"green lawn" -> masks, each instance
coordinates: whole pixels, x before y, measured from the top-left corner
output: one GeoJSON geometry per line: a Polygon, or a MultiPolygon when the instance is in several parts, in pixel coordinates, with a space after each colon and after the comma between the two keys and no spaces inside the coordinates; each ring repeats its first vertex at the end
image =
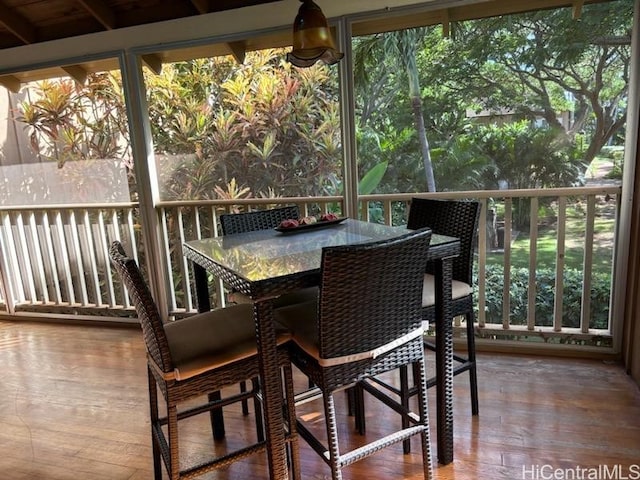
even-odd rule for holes
{"type": "MultiPolygon", "coordinates": [[[[581,270],[584,259],[585,216],[580,207],[571,206],[567,208],[567,218],[565,244],[565,269],[572,269],[581,270]]],[[[615,226],[615,221],[609,214],[600,214],[596,216],[594,228],[595,235],[593,257],[593,267],[594,273],[611,273],[613,254],[613,233],[615,226]]],[[[555,268],[557,253],[557,236],[555,223],[539,226],[537,245],[537,268],[555,268]]],[[[511,247],[511,265],[516,268],[529,268],[530,238],[528,232],[519,232],[511,247]]],[[[503,253],[487,253],[487,264],[503,264],[503,253]]],[[[610,206],[604,205],[603,210],[610,206]]]]}

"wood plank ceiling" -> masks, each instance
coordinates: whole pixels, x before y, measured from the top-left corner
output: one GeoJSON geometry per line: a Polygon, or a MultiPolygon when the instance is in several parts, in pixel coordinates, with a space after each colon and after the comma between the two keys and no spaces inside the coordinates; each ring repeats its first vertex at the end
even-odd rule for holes
{"type": "MultiPolygon", "coordinates": [[[[282,0],[0,0],[0,50],[89,34],[115,30],[262,4],[274,3],[282,0]]],[[[612,0],[525,0],[516,2],[512,0],[451,0],[451,7],[435,1],[423,1],[424,11],[379,15],[355,20],[351,30],[355,36],[398,29],[441,24],[445,35],[451,22],[540,9],[572,7],[574,16],[579,17],[583,4],[595,3],[612,0]]],[[[156,74],[161,72],[163,63],[181,61],[193,58],[223,55],[231,55],[241,64],[246,52],[266,48],[278,48],[290,46],[291,34],[288,29],[234,42],[221,42],[175,49],[160,49],[152,54],[146,54],[141,57],[144,65],[156,74]]],[[[68,75],[82,85],[89,72],[112,70],[120,67],[116,58],[84,60],[81,64],[63,64],[34,69],[10,67],[0,74],[0,85],[16,93],[25,82],[68,75]]],[[[7,66],[0,64],[0,71],[7,66]]]]}
{"type": "Polygon", "coordinates": [[[0,49],[4,49],[121,28],[136,26],[255,5],[274,2],[280,0],[0,0],[0,49]]]}

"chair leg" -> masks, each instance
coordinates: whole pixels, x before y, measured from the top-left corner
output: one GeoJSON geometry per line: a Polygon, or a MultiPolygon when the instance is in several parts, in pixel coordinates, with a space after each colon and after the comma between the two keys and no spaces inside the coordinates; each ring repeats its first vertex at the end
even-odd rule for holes
{"type": "MultiPolygon", "coordinates": [[[[403,408],[407,411],[409,410],[409,389],[408,368],[406,365],[402,365],[399,370],[400,372],[400,403],[403,408]]],[[[411,451],[411,441],[409,438],[403,441],[403,453],[408,455],[411,451]]],[[[402,428],[405,429],[410,427],[410,423],[408,419],[405,415],[402,415],[402,428]]]]}
{"type": "Polygon", "coordinates": [[[467,326],[466,331],[467,337],[468,361],[470,362],[471,366],[469,370],[471,403],[472,407],[472,415],[479,415],[478,389],[477,378],[475,342],[475,333],[474,329],[475,317],[473,312],[471,312],[466,314],[466,324],[467,326]]]}
{"type": "MultiPolygon", "coordinates": [[[[248,401],[246,400],[242,400],[241,402],[242,408],[242,412],[244,416],[247,416],[249,413],[248,405],[248,401]]],[[[241,394],[246,392],[246,382],[241,380],[240,385],[240,390],[241,394]]]]}
{"type": "Polygon", "coordinates": [[[148,375],[150,412],[151,434],[154,480],[162,480],[162,466],[161,451],[155,433],[155,427],[158,423],[159,419],[157,386],[155,378],[152,373],[152,372],[149,366],[147,370],[148,375]]]}
{"type": "MultiPolygon", "coordinates": [[[[264,431],[263,418],[262,404],[258,395],[254,395],[253,399],[254,405],[254,409],[256,428],[257,439],[260,443],[265,440],[265,435],[264,431]]],[[[252,386],[255,392],[260,392],[260,382],[258,377],[252,379],[252,386]]]]}
{"type": "Polygon", "coordinates": [[[178,429],[177,406],[167,404],[167,425],[169,441],[170,459],[170,464],[168,468],[170,480],[179,480],[180,476],[179,450],[178,435],[178,429]]]}
{"type": "Polygon", "coordinates": [[[340,467],[338,463],[339,457],[338,432],[336,417],[334,398],[332,392],[324,392],[323,397],[325,413],[325,420],[327,427],[327,436],[329,455],[330,464],[332,475],[332,480],[342,480],[342,475],[340,467]]]}
{"type": "MultiPolygon", "coordinates": [[[[210,417],[214,440],[220,440],[224,439],[225,435],[225,429],[222,408],[216,408],[210,411],[210,417]]],[[[221,395],[219,391],[215,392],[211,392],[208,396],[209,401],[217,401],[221,399],[221,395]]]]}
{"type": "Polygon", "coordinates": [[[420,423],[424,427],[421,433],[422,452],[424,476],[425,480],[429,480],[433,478],[433,474],[432,459],[430,437],[429,422],[427,398],[426,373],[424,355],[414,370],[415,373],[418,373],[418,378],[414,380],[418,386],[418,395],[420,423]]]}
{"type": "Polygon", "coordinates": [[[352,389],[353,405],[355,420],[355,426],[356,430],[360,435],[364,435],[366,432],[366,421],[364,401],[364,390],[362,386],[358,382],[352,389]]]}
{"type": "Polygon", "coordinates": [[[359,419],[356,414],[356,408],[355,387],[352,387],[345,390],[347,401],[348,416],[356,416],[355,420],[356,428],[358,428],[359,419]]]}

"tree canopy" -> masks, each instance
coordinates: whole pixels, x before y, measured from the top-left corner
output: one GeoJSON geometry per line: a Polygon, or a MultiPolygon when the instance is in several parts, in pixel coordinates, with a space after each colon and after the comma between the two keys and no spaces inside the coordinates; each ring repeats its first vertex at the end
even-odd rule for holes
{"type": "MultiPolygon", "coordinates": [[[[357,162],[367,191],[379,193],[439,190],[493,189],[505,184],[512,188],[539,188],[580,184],[585,167],[604,146],[617,141],[626,117],[633,0],[586,4],[579,19],[572,18],[570,7],[454,23],[449,37],[443,37],[440,27],[420,28],[353,38],[354,49],[357,162]]],[[[205,58],[164,65],[161,74],[145,74],[150,119],[163,199],[180,199],[333,195],[342,192],[342,139],[337,71],[321,65],[299,70],[284,62],[282,50],[252,51],[241,65],[230,57],[205,58]]],[[[44,157],[65,165],[69,160],[119,156],[128,161],[126,118],[118,73],[91,76],[87,85],[80,88],[69,80],[41,83],[35,99],[23,102],[18,120],[25,123],[34,147],[44,157]]]]}

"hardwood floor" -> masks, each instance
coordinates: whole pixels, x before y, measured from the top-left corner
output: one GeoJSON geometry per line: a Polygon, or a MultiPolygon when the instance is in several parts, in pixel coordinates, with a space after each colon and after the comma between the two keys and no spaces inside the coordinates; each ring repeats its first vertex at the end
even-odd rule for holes
{"type": "MultiPolygon", "coordinates": [[[[139,480],[152,478],[145,361],[141,335],[137,329],[0,321],[0,450],[0,480],[139,480]]],[[[597,361],[505,355],[479,354],[480,416],[471,417],[466,375],[455,379],[455,463],[435,468],[436,480],[492,479],[595,478],[566,476],[576,472],[576,467],[605,469],[618,475],[598,478],[640,478],[640,392],[620,366],[597,361]],[[550,468],[568,470],[563,477],[550,477],[550,468]]],[[[345,469],[345,480],[422,479],[420,451],[415,439],[411,455],[403,455],[399,445],[345,469]]],[[[180,434],[186,445],[185,461],[196,461],[212,444],[207,418],[189,420],[180,434]]],[[[258,455],[251,461],[237,463],[228,468],[201,478],[213,479],[267,479],[266,458],[258,455]]],[[[228,438],[215,448],[221,451],[253,436],[252,415],[243,418],[235,408],[226,412],[228,438]]],[[[367,397],[367,439],[380,434],[398,418],[367,397]]],[[[329,478],[329,469],[301,440],[301,461],[304,480],[329,478]]],[[[319,401],[300,407],[299,414],[320,432],[324,426],[319,401]]],[[[345,416],[341,431],[346,445],[356,445],[364,439],[353,433],[353,419],[345,416]]],[[[432,441],[435,459],[435,390],[429,390],[432,424],[432,441]]],[[[307,380],[297,377],[302,389],[307,380]]]]}

